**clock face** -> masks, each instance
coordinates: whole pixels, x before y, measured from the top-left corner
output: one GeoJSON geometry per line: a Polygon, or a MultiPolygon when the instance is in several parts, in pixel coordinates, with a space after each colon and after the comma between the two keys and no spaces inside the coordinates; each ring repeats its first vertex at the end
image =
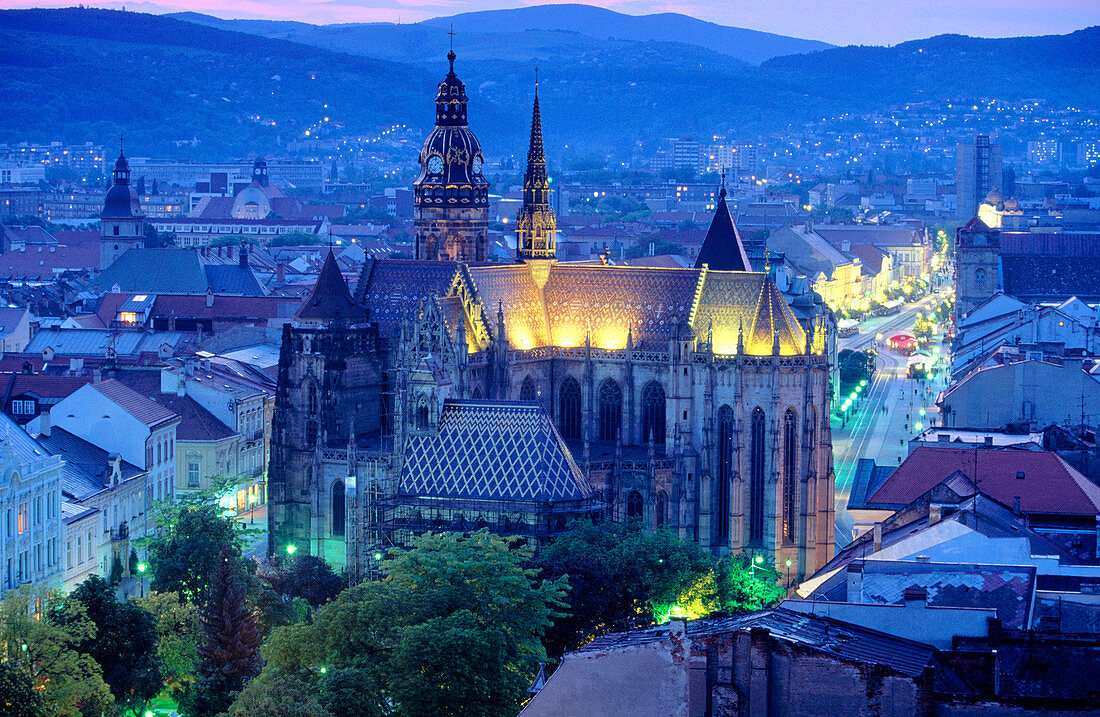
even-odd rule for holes
{"type": "Polygon", "coordinates": [[[475,174],[480,174],[482,170],[483,164],[481,157],[475,157],[472,163],[472,167],[475,174]]]}
{"type": "Polygon", "coordinates": [[[428,161],[428,168],[431,173],[438,174],[442,172],[443,166],[443,161],[441,157],[437,155],[432,155],[428,161]]]}

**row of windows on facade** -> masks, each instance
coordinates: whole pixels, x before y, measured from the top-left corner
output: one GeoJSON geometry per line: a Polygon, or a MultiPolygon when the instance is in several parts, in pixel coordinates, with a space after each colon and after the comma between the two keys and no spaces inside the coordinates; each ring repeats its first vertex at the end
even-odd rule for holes
{"type": "Polygon", "coordinates": [[[34,576],[45,571],[50,571],[58,565],[57,538],[50,538],[43,544],[38,544],[33,547],[33,551],[25,550],[19,552],[16,564],[10,556],[6,562],[6,587],[10,589],[22,584],[34,582],[34,576]],[[31,560],[33,554],[33,565],[31,560]]]}
{"type": "Polygon", "coordinates": [[[58,492],[47,496],[36,496],[18,505],[16,509],[8,508],[6,512],[6,537],[10,538],[16,535],[22,535],[28,531],[59,515],[60,510],[59,505],[60,498],[58,492]]]}
{"type": "MultiPolygon", "coordinates": [[[[750,484],[749,529],[751,540],[764,540],[766,422],[764,410],[757,406],[752,412],[749,452],[749,476],[750,484]]],[[[783,499],[782,532],[785,540],[794,541],[796,530],[795,512],[797,499],[797,416],[792,408],[784,413],[782,432],[783,499]]],[[[734,412],[730,406],[721,406],[718,415],[718,448],[719,452],[717,504],[719,515],[725,516],[730,514],[730,490],[734,461],[734,412]]],[[[605,379],[598,389],[597,440],[615,440],[620,434],[623,404],[622,391],[613,379],[605,379]]],[[[665,440],[665,393],[658,382],[650,382],[643,388],[641,404],[642,441],[664,444],[665,440]]],[[[559,429],[564,438],[576,440],[582,438],[582,396],[579,381],[569,376],[562,384],[559,393],[559,429]]],[[[532,377],[526,377],[521,388],[521,400],[538,400],[532,377]]],[[[816,433],[816,418],[811,414],[808,437],[809,445],[813,446],[816,433]]],[[[728,538],[728,521],[718,521],[718,538],[728,538]]],[[[633,513],[628,498],[627,515],[640,515],[640,507],[633,513]]]]}
{"type": "Polygon", "coordinates": [[[146,447],[146,467],[150,467],[155,464],[159,464],[168,460],[174,459],[174,454],[175,440],[166,434],[163,434],[155,439],[155,445],[151,442],[147,440],[146,447]]]}
{"type": "MultiPolygon", "coordinates": [[[[85,541],[85,536],[83,534],[76,536],[75,540],[76,550],[75,566],[80,566],[85,563],[85,553],[84,549],[85,541]]],[[[74,562],[73,539],[69,538],[66,542],[66,569],[74,569],[74,562]]],[[[87,555],[87,561],[94,562],[95,558],[95,544],[93,531],[88,531],[86,535],[88,548],[87,555]]]]}

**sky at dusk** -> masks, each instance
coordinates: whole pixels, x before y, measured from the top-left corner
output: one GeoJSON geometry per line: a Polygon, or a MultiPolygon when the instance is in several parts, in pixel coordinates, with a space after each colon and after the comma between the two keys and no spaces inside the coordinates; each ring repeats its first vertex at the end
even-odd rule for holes
{"type": "MultiPolygon", "coordinates": [[[[1100,0],[636,0],[594,0],[588,3],[635,15],[659,12],[677,12],[722,24],[843,44],[890,44],[948,32],[987,37],[1060,34],[1100,23],[1100,0]]],[[[319,24],[347,22],[412,22],[469,11],[510,8],[545,2],[517,2],[513,0],[160,0],[156,2],[84,1],[85,6],[117,8],[156,13],[190,10],[228,18],[251,18],[295,20],[319,24]]],[[[74,6],[74,0],[0,0],[0,8],[74,6]]]]}

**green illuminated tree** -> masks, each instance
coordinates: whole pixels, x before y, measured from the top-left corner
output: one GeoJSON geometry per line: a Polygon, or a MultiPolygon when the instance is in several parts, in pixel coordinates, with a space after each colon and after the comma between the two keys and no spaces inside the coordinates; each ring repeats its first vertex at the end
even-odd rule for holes
{"type": "Polygon", "coordinates": [[[138,602],[154,616],[158,643],[157,651],[161,661],[165,686],[172,694],[179,694],[186,686],[194,681],[199,658],[198,647],[201,637],[201,616],[199,607],[181,599],[177,593],[161,593],[151,592],[138,602]]]}
{"type": "Polygon", "coordinates": [[[578,522],[541,552],[535,563],[548,578],[567,578],[570,587],[568,616],[558,619],[548,632],[545,642],[551,655],[557,655],[585,644],[595,637],[606,632],[630,629],[651,624],[656,616],[666,614],[682,593],[713,566],[708,554],[694,542],[683,540],[667,530],[648,531],[637,520],[623,523],[604,523],[578,522]]]}

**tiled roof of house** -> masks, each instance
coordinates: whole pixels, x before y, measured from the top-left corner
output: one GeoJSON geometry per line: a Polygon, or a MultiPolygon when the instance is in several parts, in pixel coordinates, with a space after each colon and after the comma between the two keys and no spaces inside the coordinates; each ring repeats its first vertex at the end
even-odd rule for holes
{"type": "Polygon", "coordinates": [[[237,434],[193,399],[187,396],[158,393],[153,399],[179,416],[180,422],[176,429],[177,440],[186,441],[217,441],[227,439],[237,434]]]}
{"type": "MultiPolygon", "coordinates": [[[[59,427],[52,427],[49,436],[39,435],[38,440],[51,454],[61,456],[65,462],[62,472],[62,491],[65,497],[77,501],[84,500],[101,492],[108,487],[109,465],[113,454],[59,427]]],[[[142,469],[124,460],[120,460],[121,481],[128,481],[146,472],[142,469]]]]}
{"type": "Polygon", "coordinates": [[[901,508],[936,485],[959,473],[983,492],[1006,505],[1013,505],[1014,497],[1019,497],[1022,512],[1037,514],[1100,515],[1100,489],[1053,452],[1012,449],[990,449],[922,446],[914,449],[904,461],[867,497],[866,508],[901,508]]]}
{"type": "Polygon", "coordinates": [[[80,244],[75,246],[59,245],[29,245],[25,248],[6,252],[0,256],[0,277],[35,279],[52,278],[66,271],[78,272],[86,271],[99,265],[100,251],[98,244],[80,244]]]}
{"type": "Polygon", "coordinates": [[[108,379],[91,386],[150,428],[155,428],[179,420],[179,416],[170,409],[132,389],[115,379],[108,379]]]}

